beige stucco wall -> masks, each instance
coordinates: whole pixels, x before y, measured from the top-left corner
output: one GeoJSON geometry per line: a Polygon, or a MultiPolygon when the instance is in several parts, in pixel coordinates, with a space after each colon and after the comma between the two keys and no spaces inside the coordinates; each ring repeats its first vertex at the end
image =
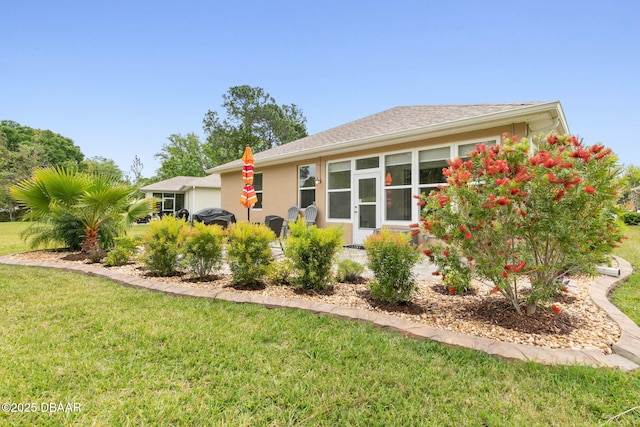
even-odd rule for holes
{"type": "MultiPolygon", "coordinates": [[[[314,157],[304,161],[290,163],[269,167],[261,168],[259,162],[255,163],[256,172],[263,172],[263,208],[259,210],[251,210],[251,222],[263,222],[265,215],[279,215],[286,218],[287,210],[290,206],[298,205],[298,166],[316,164],[316,173],[321,179],[321,183],[316,186],[316,204],[318,208],[317,224],[321,227],[332,225],[341,224],[345,232],[345,239],[347,243],[352,243],[352,223],[348,222],[326,221],[326,168],[327,162],[378,155],[382,153],[397,152],[425,148],[438,145],[477,141],[499,137],[505,132],[511,135],[526,136],[527,124],[520,123],[511,125],[427,139],[380,148],[359,150],[346,154],[314,157]]],[[[247,220],[247,210],[240,205],[239,199],[243,185],[240,170],[236,172],[221,174],[222,183],[221,202],[223,208],[233,212],[238,220],[247,220]]]]}

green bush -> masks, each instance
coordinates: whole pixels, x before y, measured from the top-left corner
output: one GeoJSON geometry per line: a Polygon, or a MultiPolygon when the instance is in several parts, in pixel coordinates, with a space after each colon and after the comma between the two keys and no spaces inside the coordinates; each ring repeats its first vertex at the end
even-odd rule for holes
{"type": "Polygon", "coordinates": [[[201,222],[195,222],[192,227],[183,227],[180,239],[180,245],[184,256],[182,262],[193,275],[196,278],[203,278],[212,274],[221,265],[225,235],[224,229],[217,225],[212,225],[208,226],[201,222]]]}
{"type": "Polygon", "coordinates": [[[343,259],[338,263],[336,275],[336,279],[341,282],[356,283],[361,280],[365,267],[360,263],[356,261],[349,259],[343,259]]]}
{"type": "Polygon", "coordinates": [[[343,245],[343,229],[336,227],[321,229],[314,225],[308,227],[302,218],[296,222],[289,224],[290,236],[287,240],[285,248],[285,255],[291,260],[296,273],[292,278],[292,284],[298,288],[315,289],[324,289],[331,280],[333,262],[338,250],[343,245]]]}
{"type": "Polygon", "coordinates": [[[626,212],[621,215],[622,221],[627,225],[639,225],[640,223],[640,212],[626,212]]]}
{"type": "Polygon", "coordinates": [[[129,263],[137,251],[138,240],[127,236],[124,236],[115,238],[115,246],[108,252],[104,262],[108,266],[120,266],[129,263]]]}
{"type": "Polygon", "coordinates": [[[144,253],[142,257],[142,261],[145,267],[150,273],[162,276],[170,276],[176,274],[179,263],[180,246],[179,242],[181,231],[187,224],[184,220],[172,216],[166,215],[159,221],[151,221],[149,231],[143,236],[144,253]]]}
{"type": "Polygon", "coordinates": [[[273,261],[269,266],[266,277],[266,282],[271,285],[275,285],[278,286],[283,285],[287,285],[291,284],[291,279],[293,271],[293,266],[290,259],[285,258],[281,260],[273,261]]]}
{"type": "Polygon", "coordinates": [[[471,275],[470,270],[466,269],[458,269],[460,270],[455,270],[443,276],[443,284],[446,290],[451,293],[463,294],[471,288],[471,275]]]}
{"type": "Polygon", "coordinates": [[[267,227],[261,224],[253,224],[246,222],[239,222],[231,226],[228,231],[228,240],[227,255],[228,261],[233,277],[233,283],[248,286],[255,286],[262,280],[267,273],[269,265],[271,261],[272,254],[269,243],[275,239],[275,234],[267,227]]]}
{"type": "Polygon", "coordinates": [[[367,238],[364,243],[369,262],[369,267],[373,272],[375,278],[370,289],[372,297],[383,302],[396,303],[409,301],[416,287],[412,271],[420,256],[418,250],[410,244],[411,237],[404,233],[391,231],[384,228],[378,233],[374,233],[367,238]]]}

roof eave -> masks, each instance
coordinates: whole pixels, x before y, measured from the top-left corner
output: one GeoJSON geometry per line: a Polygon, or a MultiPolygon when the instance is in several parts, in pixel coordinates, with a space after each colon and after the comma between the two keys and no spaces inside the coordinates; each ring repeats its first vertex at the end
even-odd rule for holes
{"type": "MultiPolygon", "coordinates": [[[[551,118],[558,121],[554,127],[559,134],[569,133],[567,123],[559,101],[553,101],[500,112],[487,114],[464,119],[456,120],[406,131],[380,135],[349,141],[343,141],[330,145],[304,150],[289,154],[271,158],[256,160],[256,164],[262,167],[308,159],[320,155],[332,155],[348,153],[360,148],[374,148],[414,141],[421,139],[433,138],[450,134],[452,129],[456,129],[461,132],[466,132],[490,128],[517,122],[528,122],[539,118],[546,113],[551,113],[551,118]]],[[[227,166],[223,165],[217,166],[206,171],[208,173],[223,173],[241,170],[242,165],[234,164],[227,166]]]]}

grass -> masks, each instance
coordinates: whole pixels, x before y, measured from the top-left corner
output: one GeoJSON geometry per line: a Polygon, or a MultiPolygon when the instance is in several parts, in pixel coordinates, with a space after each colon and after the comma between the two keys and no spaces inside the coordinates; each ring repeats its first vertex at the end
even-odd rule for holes
{"type": "MultiPolygon", "coordinates": [[[[412,340],[368,325],[300,311],[179,297],[122,287],[103,279],[51,270],[0,265],[0,402],[36,403],[39,408],[42,402],[80,403],[80,413],[0,413],[0,425],[210,425],[257,426],[310,425],[317,426],[460,425],[539,426],[600,425],[610,418],[638,405],[640,398],[640,374],[584,367],[550,367],[532,363],[504,362],[470,350],[450,348],[427,341],[412,340]]],[[[609,425],[639,425],[640,413],[633,410],[609,425]]],[[[6,253],[5,242],[10,227],[0,223],[0,253],[6,253]]]]}
{"type": "Polygon", "coordinates": [[[615,254],[625,259],[632,265],[634,272],[626,281],[612,292],[611,299],[614,304],[638,325],[640,325],[640,230],[640,226],[627,226],[625,233],[626,239],[624,239],[620,247],[616,249],[615,254]]]}

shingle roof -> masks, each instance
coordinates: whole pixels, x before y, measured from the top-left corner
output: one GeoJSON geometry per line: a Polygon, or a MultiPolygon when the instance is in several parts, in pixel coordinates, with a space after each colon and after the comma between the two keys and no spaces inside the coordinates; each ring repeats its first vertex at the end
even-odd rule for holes
{"type": "Polygon", "coordinates": [[[160,181],[140,188],[143,191],[182,191],[186,188],[190,187],[219,188],[221,187],[221,179],[219,174],[211,174],[204,177],[179,176],[162,181],[160,181]]]}
{"type": "MultiPolygon", "coordinates": [[[[381,137],[423,129],[427,130],[432,127],[485,116],[489,117],[494,114],[514,111],[548,103],[536,102],[520,103],[445,105],[434,105],[400,106],[371,115],[292,142],[287,143],[262,152],[254,153],[256,162],[283,157],[313,149],[324,147],[328,150],[357,141],[369,138],[381,137]]],[[[241,161],[237,160],[214,168],[209,171],[228,170],[242,165],[241,161]]]]}

